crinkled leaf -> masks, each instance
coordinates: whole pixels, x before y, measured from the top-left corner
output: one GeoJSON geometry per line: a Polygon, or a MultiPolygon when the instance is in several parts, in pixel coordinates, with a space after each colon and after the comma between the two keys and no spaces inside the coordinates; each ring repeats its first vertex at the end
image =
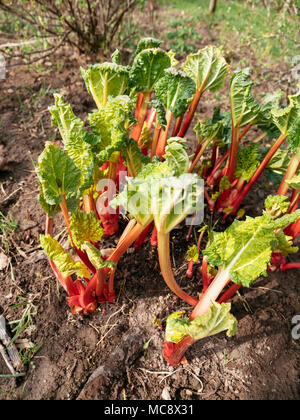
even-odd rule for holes
{"type": "Polygon", "coordinates": [[[298,175],[294,177],[290,180],[287,180],[286,182],[289,186],[290,187],[294,189],[299,192],[300,192],[300,175],[298,175]]]}
{"type": "Polygon", "coordinates": [[[236,163],[235,176],[237,178],[241,178],[248,182],[251,178],[260,164],[260,160],[259,145],[256,143],[252,143],[245,147],[240,148],[238,154],[236,163]]]}
{"type": "Polygon", "coordinates": [[[43,195],[46,202],[51,205],[55,205],[60,203],[63,195],[69,198],[75,195],[76,197],[81,181],[81,175],[79,170],[67,153],[67,152],[61,149],[53,144],[48,142],[42,154],[39,156],[37,174],[43,191],[43,195]]]}
{"type": "Polygon", "coordinates": [[[95,166],[95,156],[93,152],[93,144],[89,144],[92,140],[96,145],[99,141],[99,137],[91,137],[85,130],[83,121],[75,116],[70,106],[64,102],[63,97],[59,95],[55,95],[55,104],[51,107],[49,109],[52,114],[52,124],[58,126],[63,140],[64,145],[69,155],[81,173],[81,189],[82,191],[86,190],[92,186],[94,182],[93,178],[95,166]]]}
{"type": "Polygon", "coordinates": [[[161,128],[165,128],[166,124],[167,124],[166,119],[166,112],[163,103],[157,98],[155,98],[148,104],[156,110],[156,115],[161,128]]]}
{"type": "Polygon", "coordinates": [[[188,249],[186,256],[186,260],[188,261],[192,261],[197,262],[199,258],[199,253],[196,245],[194,245],[188,249]]]}
{"type": "Polygon", "coordinates": [[[277,229],[284,229],[295,222],[300,219],[300,209],[299,209],[294,212],[290,214],[287,214],[278,219],[277,218],[274,222],[274,228],[277,229]]]}
{"type": "Polygon", "coordinates": [[[172,137],[167,141],[167,145],[165,149],[165,153],[164,158],[168,166],[172,171],[175,176],[178,176],[188,171],[190,165],[189,158],[186,151],[187,150],[187,146],[184,139],[177,137],[172,137]]]}
{"type": "Polygon", "coordinates": [[[166,335],[165,337],[166,341],[176,343],[180,342],[185,336],[189,335],[195,340],[199,340],[205,337],[213,336],[227,330],[227,336],[231,337],[235,335],[237,328],[237,319],[230,313],[231,307],[231,303],[224,303],[220,304],[213,301],[208,312],[201,316],[196,317],[192,322],[187,318],[182,318],[183,312],[177,312],[168,317],[166,328],[166,335]]]}
{"type": "Polygon", "coordinates": [[[148,49],[159,48],[162,42],[159,39],[148,37],[141,39],[138,44],[137,47],[135,55],[137,55],[142,51],[148,49]]]}
{"type": "Polygon", "coordinates": [[[94,213],[86,213],[81,211],[78,209],[73,212],[73,213],[70,219],[70,228],[74,245],[78,248],[82,248],[86,241],[90,241],[96,243],[102,240],[104,230],[101,225],[101,221],[95,217],[94,213]]]}
{"type": "Polygon", "coordinates": [[[121,96],[109,97],[106,107],[100,110],[95,111],[91,114],[89,114],[89,121],[92,127],[92,131],[101,138],[97,152],[97,156],[99,167],[105,162],[109,161],[114,153],[120,151],[128,136],[128,130],[133,121],[132,113],[133,107],[133,103],[129,97],[125,95],[121,96]]]}
{"type": "Polygon", "coordinates": [[[223,87],[226,77],[230,70],[230,66],[226,62],[219,49],[214,46],[208,46],[197,53],[189,55],[182,69],[195,81],[197,90],[205,91],[209,89],[210,91],[215,92],[223,87]]]}
{"type": "Polygon", "coordinates": [[[48,234],[46,235],[40,235],[40,241],[43,248],[49,259],[55,263],[64,278],[71,276],[73,274],[77,274],[79,277],[88,278],[90,277],[90,273],[84,264],[80,261],[75,261],[71,254],[67,253],[61,245],[53,238],[48,234]]]}
{"type": "Polygon", "coordinates": [[[222,121],[218,121],[214,123],[213,123],[211,119],[202,119],[204,120],[199,120],[194,129],[198,142],[201,143],[205,140],[209,139],[212,140],[220,139],[223,137],[224,129],[224,122],[222,121]]]}
{"type": "Polygon", "coordinates": [[[298,252],[299,250],[298,246],[293,246],[293,238],[284,234],[283,230],[278,230],[280,231],[276,232],[276,237],[277,241],[276,248],[274,251],[280,253],[285,257],[290,254],[294,254],[298,252]]]}
{"type": "Polygon", "coordinates": [[[97,269],[108,268],[116,268],[116,264],[113,261],[109,260],[103,260],[101,253],[95,246],[88,242],[86,242],[84,246],[84,250],[85,250],[92,265],[97,269]]]}
{"type": "Polygon", "coordinates": [[[159,48],[149,48],[141,51],[135,58],[132,67],[130,71],[130,79],[131,83],[134,87],[137,92],[149,92],[153,90],[154,86],[163,74],[165,69],[169,68],[171,64],[171,61],[169,56],[166,52],[159,48]]]}
{"type": "Polygon", "coordinates": [[[278,195],[274,195],[276,196],[269,195],[265,201],[265,207],[268,213],[272,215],[274,217],[278,217],[287,212],[289,208],[290,204],[287,197],[286,196],[278,195]]]}
{"type": "Polygon", "coordinates": [[[194,80],[187,76],[183,71],[175,69],[174,67],[166,69],[163,75],[155,85],[155,92],[156,96],[163,104],[166,110],[172,112],[173,116],[176,118],[185,113],[185,112],[189,105],[192,100],[196,90],[196,86],[194,80]]]}
{"type": "Polygon", "coordinates": [[[296,122],[300,116],[300,106],[299,104],[300,92],[294,96],[290,95],[289,98],[290,102],[288,106],[284,108],[276,110],[274,109],[270,112],[274,123],[278,128],[283,135],[288,135],[290,130],[291,130],[296,122]]]}
{"type": "Polygon", "coordinates": [[[213,240],[203,254],[207,256],[208,263],[218,267],[222,267],[224,278],[226,276],[236,283],[247,287],[260,276],[267,274],[267,268],[270,262],[274,243],[276,242],[274,231],[276,221],[268,214],[266,213],[262,216],[254,218],[247,217],[245,221],[234,221],[232,225],[223,232],[213,234],[213,240]]]}
{"type": "Polygon", "coordinates": [[[298,113],[298,117],[293,125],[289,131],[288,138],[288,147],[291,151],[293,153],[299,153],[300,149],[300,108],[299,106],[298,113]]]}
{"type": "Polygon", "coordinates": [[[109,96],[116,97],[127,92],[129,80],[129,71],[127,67],[113,63],[105,62],[107,63],[92,65],[86,70],[82,68],[80,69],[88,91],[93,97],[98,109],[105,107],[109,96]]]}
{"type": "Polygon", "coordinates": [[[149,157],[144,155],[135,140],[127,138],[122,146],[121,151],[124,162],[127,167],[129,171],[129,175],[133,177],[137,176],[145,165],[149,163],[150,160],[149,157]]]}
{"type": "Polygon", "coordinates": [[[241,127],[254,121],[257,117],[260,110],[259,104],[256,101],[251,94],[251,89],[253,85],[253,82],[249,81],[249,75],[248,71],[244,70],[239,70],[234,73],[231,78],[230,85],[230,94],[231,110],[232,120],[234,127],[241,127]]]}

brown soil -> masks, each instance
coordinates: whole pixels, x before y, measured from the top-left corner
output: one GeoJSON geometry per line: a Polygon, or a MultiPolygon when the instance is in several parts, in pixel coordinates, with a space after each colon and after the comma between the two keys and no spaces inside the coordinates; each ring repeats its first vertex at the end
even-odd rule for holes
{"type": "MultiPolygon", "coordinates": [[[[241,295],[234,298],[232,311],[239,321],[238,333],[234,338],[228,339],[222,334],[195,344],[187,354],[188,364],[177,367],[168,366],[161,355],[165,331],[153,325],[154,316],[164,323],[169,314],[176,310],[188,308],[168,290],[161,277],[156,252],[147,242],[137,253],[130,252],[123,257],[116,276],[117,303],[104,304],[96,315],[82,318],[71,315],[63,291],[58,287],[39,244],[39,235],[44,230],[44,215],[37,202],[38,185],[31,160],[36,161],[47,140],[59,142],[56,131],[52,128],[47,108],[52,102],[52,90],[59,89],[73,106],[75,113],[84,118],[94,105],[86,92],[80,76],[78,59],[73,56],[59,55],[44,64],[45,74],[41,75],[32,69],[15,68],[8,72],[7,80],[0,82],[1,111],[0,152],[4,160],[0,172],[2,210],[6,215],[10,212],[20,225],[8,240],[9,249],[3,248],[11,263],[0,274],[0,305],[8,322],[19,319],[25,307],[16,305],[24,300],[32,304],[33,319],[31,324],[20,337],[41,346],[27,366],[25,376],[17,380],[0,378],[0,398],[37,400],[94,399],[160,400],[169,395],[174,400],[287,399],[292,400],[300,398],[299,371],[299,341],[293,340],[291,334],[293,315],[300,314],[299,289],[299,272],[272,273],[265,279],[259,279],[253,288],[242,290],[241,295]],[[59,60],[65,61],[61,70],[54,65],[59,60]],[[97,367],[97,374],[85,385],[97,367]]],[[[200,290],[201,276],[197,267],[193,280],[187,280],[185,276],[186,267],[185,256],[188,245],[185,240],[186,228],[173,231],[172,259],[176,278],[184,289],[194,295],[200,290]]],[[[265,91],[275,90],[286,73],[286,68],[267,69],[271,77],[259,87],[265,91]]],[[[257,214],[261,205],[257,200],[263,201],[265,183],[250,198],[247,205],[251,215],[257,214]]],[[[210,115],[218,100],[208,102],[204,101],[198,112],[205,116],[210,115]]],[[[10,373],[0,358],[0,375],[10,373]]],[[[117,237],[106,242],[109,248],[117,237]]],[[[205,36],[203,43],[212,42],[205,36]]]]}

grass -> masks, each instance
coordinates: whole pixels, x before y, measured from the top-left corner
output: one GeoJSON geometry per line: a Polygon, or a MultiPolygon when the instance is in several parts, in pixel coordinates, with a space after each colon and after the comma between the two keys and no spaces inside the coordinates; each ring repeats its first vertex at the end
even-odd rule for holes
{"type": "Polygon", "coordinates": [[[18,225],[17,221],[12,217],[11,213],[9,213],[6,217],[0,210],[0,245],[7,249],[9,249],[8,237],[14,232],[18,225]]]}
{"type": "Polygon", "coordinates": [[[229,1],[219,0],[217,9],[214,15],[209,13],[209,0],[161,0],[159,3],[167,6],[170,13],[178,10],[184,13],[184,18],[193,17],[197,22],[198,27],[200,22],[207,25],[216,38],[219,45],[223,45],[225,51],[230,51],[242,48],[245,56],[250,48],[260,62],[258,64],[264,64],[267,56],[271,62],[285,61],[291,64],[298,54],[298,24],[297,17],[282,13],[271,9],[268,16],[267,10],[263,6],[255,5],[255,7],[251,7],[248,1],[228,0],[229,1]]]}

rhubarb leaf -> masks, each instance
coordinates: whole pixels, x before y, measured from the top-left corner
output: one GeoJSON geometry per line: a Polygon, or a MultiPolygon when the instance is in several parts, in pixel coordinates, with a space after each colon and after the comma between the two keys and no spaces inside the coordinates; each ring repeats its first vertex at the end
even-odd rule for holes
{"type": "Polygon", "coordinates": [[[290,102],[288,106],[284,108],[276,110],[274,109],[270,112],[274,123],[278,128],[283,135],[288,135],[290,131],[293,127],[296,122],[299,118],[300,114],[300,106],[299,104],[300,92],[295,95],[289,95],[290,102]]]}
{"type": "Polygon", "coordinates": [[[277,243],[276,248],[274,252],[279,253],[280,253],[285,257],[290,254],[294,254],[298,252],[299,251],[299,247],[295,246],[293,246],[293,238],[284,234],[283,230],[279,230],[276,234],[277,243]]]}
{"type": "Polygon", "coordinates": [[[165,109],[163,103],[157,98],[155,98],[148,104],[156,110],[156,116],[161,128],[165,128],[165,127],[167,123],[166,118],[166,114],[165,109]]]}
{"type": "Polygon", "coordinates": [[[257,102],[251,95],[251,89],[253,85],[253,82],[249,81],[249,74],[247,70],[240,70],[235,72],[231,78],[230,85],[230,91],[231,111],[233,126],[236,127],[241,127],[254,121],[257,117],[260,110],[259,104],[257,102]]]}
{"type": "Polygon", "coordinates": [[[164,71],[163,75],[155,85],[155,92],[156,96],[163,104],[166,110],[171,111],[175,119],[183,114],[184,114],[189,105],[192,100],[196,90],[195,82],[182,71],[172,67],[164,71]]]}
{"type": "Polygon", "coordinates": [[[135,55],[137,55],[142,51],[148,49],[159,48],[162,42],[159,39],[148,37],[141,39],[138,44],[137,47],[135,55]]]}
{"type": "MultiPolygon", "coordinates": [[[[94,183],[95,157],[93,150],[93,146],[87,141],[90,141],[90,135],[85,130],[83,121],[75,116],[70,106],[64,102],[62,96],[55,94],[55,104],[51,107],[49,109],[52,115],[52,121],[53,125],[58,126],[63,140],[64,145],[69,155],[81,173],[81,190],[84,191],[90,188],[94,183]]],[[[99,137],[93,137],[94,143],[96,144],[100,141],[99,137]]]]}
{"type": "Polygon", "coordinates": [[[287,212],[289,208],[290,204],[287,197],[286,196],[276,195],[275,196],[269,195],[265,201],[265,207],[267,212],[272,216],[276,218],[287,212]]]}
{"type": "Polygon", "coordinates": [[[150,161],[149,157],[144,155],[139,147],[137,142],[135,140],[127,138],[124,142],[121,149],[122,157],[126,166],[127,166],[130,176],[135,177],[138,175],[145,165],[149,163],[150,161]]]}
{"type": "Polygon", "coordinates": [[[224,130],[224,122],[222,121],[218,121],[214,123],[213,123],[211,119],[202,119],[204,120],[199,120],[194,129],[198,142],[201,143],[205,140],[209,139],[212,140],[217,140],[215,139],[221,140],[223,136],[224,130]]]}
{"type": "Polygon", "coordinates": [[[93,97],[98,109],[105,107],[109,96],[116,97],[127,92],[129,80],[129,71],[127,67],[113,63],[105,62],[107,63],[92,65],[86,70],[82,68],[80,69],[88,91],[93,97]]]}
{"type": "Polygon", "coordinates": [[[293,125],[289,131],[288,138],[288,147],[291,152],[295,154],[295,153],[299,153],[300,149],[300,108],[299,106],[298,113],[298,117],[293,125]]]}
{"type": "Polygon", "coordinates": [[[101,225],[101,221],[97,219],[93,213],[86,213],[81,211],[78,209],[72,213],[70,220],[70,229],[72,236],[73,242],[76,247],[82,249],[85,242],[90,241],[96,243],[101,241],[104,233],[104,230],[101,225]]]}
{"type": "Polygon", "coordinates": [[[294,177],[290,180],[287,180],[286,182],[289,186],[290,187],[294,189],[299,192],[300,192],[300,175],[298,175],[294,177]]]}
{"type": "Polygon", "coordinates": [[[203,92],[208,89],[213,92],[221,89],[224,85],[226,77],[230,70],[230,66],[226,62],[219,49],[214,46],[209,46],[196,53],[188,56],[183,68],[187,75],[191,77],[195,81],[197,90],[203,92]]]}
{"type": "Polygon", "coordinates": [[[86,252],[90,261],[92,264],[96,269],[109,268],[116,268],[116,264],[113,261],[109,260],[103,260],[101,253],[95,246],[88,242],[86,242],[83,248],[86,252]]]}
{"type": "Polygon", "coordinates": [[[43,196],[46,202],[51,205],[58,205],[62,200],[62,196],[69,198],[72,196],[77,196],[77,194],[81,181],[80,171],[66,152],[48,141],[43,152],[39,157],[38,162],[37,174],[41,185],[42,186],[43,196]]]}
{"type": "Polygon", "coordinates": [[[43,248],[49,259],[55,263],[64,278],[71,276],[72,274],[76,274],[80,277],[85,278],[90,278],[90,273],[84,264],[80,261],[75,261],[71,254],[67,253],[61,245],[53,238],[48,234],[46,235],[40,235],[40,241],[43,248]]]}
{"type": "Polygon", "coordinates": [[[159,48],[149,48],[141,51],[135,58],[130,71],[130,79],[131,83],[134,87],[137,92],[149,92],[153,90],[154,86],[163,74],[165,69],[169,68],[171,64],[171,61],[169,56],[166,52],[159,48]]]}
{"type": "Polygon", "coordinates": [[[96,151],[99,166],[108,161],[118,161],[119,155],[115,153],[120,151],[128,136],[128,131],[133,122],[132,112],[133,108],[133,102],[128,96],[124,95],[123,96],[109,97],[106,107],[100,110],[95,111],[87,116],[91,125],[92,132],[101,138],[98,149],[96,151]]]}
{"type": "Polygon", "coordinates": [[[288,227],[290,225],[294,223],[300,219],[300,209],[297,210],[290,214],[287,214],[278,219],[277,218],[274,222],[274,228],[277,229],[284,229],[288,227]]]}
{"type": "Polygon", "coordinates": [[[252,177],[258,167],[260,163],[259,145],[255,143],[251,143],[249,146],[241,148],[239,150],[237,158],[235,172],[234,176],[237,178],[240,178],[248,182],[252,177]]]}
{"type": "Polygon", "coordinates": [[[268,214],[266,213],[262,216],[254,218],[247,217],[245,221],[234,221],[232,225],[223,232],[214,233],[212,241],[208,247],[203,253],[207,258],[209,264],[222,268],[224,276],[228,276],[234,282],[249,287],[253,281],[262,275],[266,276],[276,238],[274,232],[276,221],[268,214]]]}
{"type": "Polygon", "coordinates": [[[186,257],[186,260],[189,261],[197,262],[199,258],[199,253],[197,247],[197,245],[194,245],[188,249],[186,257]]]}
{"type": "Polygon", "coordinates": [[[165,341],[169,342],[178,343],[187,335],[191,336],[195,341],[200,339],[218,334],[224,331],[227,331],[227,336],[231,337],[235,335],[237,330],[237,319],[230,313],[231,307],[231,303],[224,303],[220,304],[216,302],[212,302],[209,311],[203,315],[197,317],[192,321],[188,318],[182,318],[183,311],[177,312],[168,317],[167,321],[165,341]]]}

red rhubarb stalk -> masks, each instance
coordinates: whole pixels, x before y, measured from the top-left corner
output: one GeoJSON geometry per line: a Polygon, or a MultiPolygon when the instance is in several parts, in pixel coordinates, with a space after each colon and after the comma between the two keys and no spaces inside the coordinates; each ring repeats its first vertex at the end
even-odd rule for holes
{"type": "Polygon", "coordinates": [[[195,94],[187,114],[180,129],[178,133],[178,137],[184,137],[189,128],[195,113],[200,100],[203,92],[202,88],[201,90],[197,90],[195,94]]]}

